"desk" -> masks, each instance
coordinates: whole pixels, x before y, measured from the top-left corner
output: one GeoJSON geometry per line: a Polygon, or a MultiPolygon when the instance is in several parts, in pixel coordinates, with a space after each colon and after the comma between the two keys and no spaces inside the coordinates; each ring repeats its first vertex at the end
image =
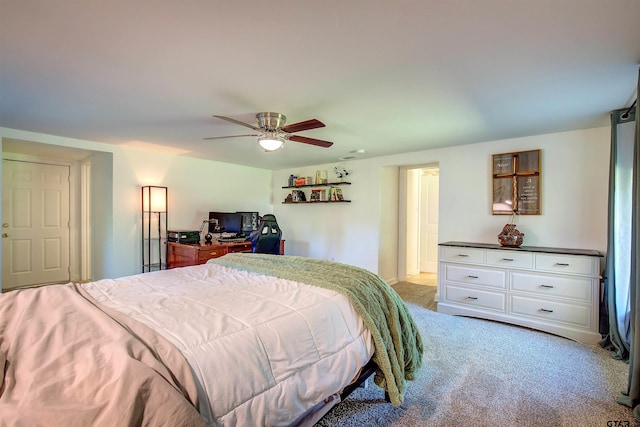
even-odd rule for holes
{"type": "MultiPolygon", "coordinates": [[[[228,253],[243,252],[252,252],[252,246],[250,241],[227,243],[222,243],[215,240],[209,244],[200,242],[196,244],[188,244],[173,242],[167,242],[167,268],[172,268],[196,265],[205,263],[210,259],[220,257],[228,253]]],[[[280,254],[284,255],[284,240],[280,241],[280,254]]]]}

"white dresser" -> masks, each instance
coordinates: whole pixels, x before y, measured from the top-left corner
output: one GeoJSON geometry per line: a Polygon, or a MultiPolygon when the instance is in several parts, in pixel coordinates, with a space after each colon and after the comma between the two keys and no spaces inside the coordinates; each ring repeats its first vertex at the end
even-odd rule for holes
{"type": "Polygon", "coordinates": [[[601,340],[599,329],[600,262],[602,256],[598,251],[535,247],[507,248],[498,245],[461,242],[439,243],[439,254],[438,291],[439,295],[438,312],[449,314],[470,316],[506,322],[552,333],[588,344],[595,344],[601,340]]]}

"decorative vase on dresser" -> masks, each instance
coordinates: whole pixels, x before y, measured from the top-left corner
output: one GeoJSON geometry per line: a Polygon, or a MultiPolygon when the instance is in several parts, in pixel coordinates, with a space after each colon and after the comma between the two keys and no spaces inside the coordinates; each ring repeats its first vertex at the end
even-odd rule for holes
{"type": "Polygon", "coordinates": [[[449,314],[469,316],[505,322],[552,333],[584,343],[593,345],[600,341],[599,323],[600,263],[602,256],[598,251],[541,247],[505,247],[495,244],[460,242],[439,243],[438,302],[438,312],[449,314]]]}

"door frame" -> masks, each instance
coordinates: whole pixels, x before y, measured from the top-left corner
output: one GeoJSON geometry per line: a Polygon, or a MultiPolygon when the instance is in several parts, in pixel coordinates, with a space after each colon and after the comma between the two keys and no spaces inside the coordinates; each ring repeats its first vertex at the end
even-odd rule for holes
{"type": "MultiPolygon", "coordinates": [[[[69,167],[70,176],[69,183],[70,188],[69,195],[69,218],[70,222],[69,233],[69,257],[70,281],[85,281],[91,279],[91,265],[90,202],[90,179],[91,175],[90,160],[80,161],[26,154],[2,152],[2,160],[20,161],[31,163],[48,164],[69,167]]],[[[0,278],[0,292],[2,287],[0,278]]]]}
{"type": "MultiPolygon", "coordinates": [[[[399,207],[398,226],[398,281],[405,281],[408,276],[408,246],[410,243],[407,236],[409,207],[408,204],[408,175],[410,170],[432,168],[440,169],[439,162],[433,162],[422,164],[401,166],[399,169],[399,184],[398,203],[399,207]]],[[[418,236],[413,237],[417,240],[418,236]]]]}

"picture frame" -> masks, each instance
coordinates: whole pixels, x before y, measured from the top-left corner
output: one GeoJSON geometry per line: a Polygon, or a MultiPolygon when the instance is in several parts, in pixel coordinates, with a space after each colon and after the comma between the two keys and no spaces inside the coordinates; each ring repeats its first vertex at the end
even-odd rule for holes
{"type": "Polygon", "coordinates": [[[541,149],[497,154],[492,155],[492,204],[491,209],[493,215],[538,215],[542,214],[541,205],[541,149]]]}

